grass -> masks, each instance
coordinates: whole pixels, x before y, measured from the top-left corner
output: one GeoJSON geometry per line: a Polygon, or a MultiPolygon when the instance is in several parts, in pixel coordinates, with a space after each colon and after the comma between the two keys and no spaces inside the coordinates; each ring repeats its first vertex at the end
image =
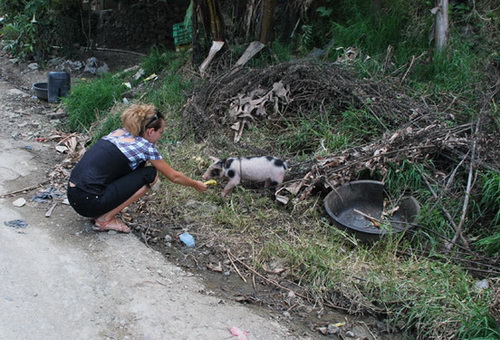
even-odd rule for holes
{"type": "Polygon", "coordinates": [[[481,216],[490,216],[490,223],[483,228],[481,239],[475,242],[476,246],[490,256],[496,257],[500,257],[500,174],[492,171],[489,171],[482,174],[481,179],[482,184],[481,186],[482,190],[481,193],[477,199],[477,214],[481,216]]]}
{"type": "Polygon", "coordinates": [[[145,72],[146,76],[163,72],[169,73],[178,71],[186,62],[189,56],[185,51],[181,53],[173,51],[158,47],[153,47],[147,57],[143,61],[141,65],[145,72]]]}
{"type": "Polygon", "coordinates": [[[127,88],[118,77],[106,76],[92,81],[84,81],[74,85],[69,95],[61,99],[68,115],[68,128],[72,131],[84,132],[90,128],[94,123],[107,116],[108,112],[115,103],[121,101],[121,94],[125,92],[127,88]]]}
{"type": "Polygon", "coordinates": [[[379,121],[369,114],[364,110],[359,110],[351,109],[340,113],[328,111],[303,114],[296,119],[286,121],[284,128],[280,130],[280,134],[276,137],[275,141],[283,151],[281,151],[282,154],[311,155],[320,156],[361,144],[370,140],[374,137],[380,135],[384,130],[379,121]],[[338,126],[343,126],[340,131],[338,126]]]}

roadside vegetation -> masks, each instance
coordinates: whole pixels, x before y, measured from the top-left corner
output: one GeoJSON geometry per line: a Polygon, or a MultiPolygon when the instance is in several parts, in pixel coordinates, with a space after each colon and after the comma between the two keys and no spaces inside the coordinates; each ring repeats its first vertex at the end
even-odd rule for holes
{"type": "MultiPolygon", "coordinates": [[[[500,124],[498,109],[500,55],[499,26],[500,10],[493,1],[455,1],[450,6],[450,39],[447,49],[435,51],[429,43],[428,32],[432,24],[427,1],[394,1],[382,12],[375,12],[361,1],[322,1],[308,22],[303,22],[290,41],[273,43],[250,60],[246,67],[263,72],[231,78],[225,73],[246,47],[233,45],[213,65],[215,83],[198,75],[189,51],[176,52],[154,47],[141,64],[145,76],[134,80],[134,71],[126,71],[96,79],[80,81],[64,101],[70,131],[90,134],[92,141],[120,126],[119,114],[125,105],[123,99],[153,103],[166,115],[167,128],[160,146],[169,163],[183,172],[199,177],[210,163],[209,157],[248,156],[264,152],[285,158],[294,169],[307,168],[291,173],[290,181],[302,179],[321,158],[346,156],[411,126],[411,118],[397,112],[401,103],[391,98],[395,111],[384,116],[375,115],[375,103],[339,103],[343,98],[320,101],[323,84],[336,85],[331,78],[319,79],[317,88],[309,87],[304,102],[311,106],[295,109],[293,102],[281,105],[270,119],[254,119],[236,144],[222,108],[228,108],[228,92],[245,93],[239,83],[249,87],[286,65],[312,59],[325,76],[335,66],[347,70],[342,85],[353,79],[359,88],[367,81],[394,87],[400,98],[422,105],[426,112],[421,118],[438,125],[447,133],[462,139],[465,152],[450,155],[440,150],[413,158],[409,154],[374,165],[355,167],[343,179],[372,179],[384,181],[388,196],[397,201],[404,194],[411,194],[420,202],[421,210],[413,229],[404,235],[389,235],[376,242],[365,243],[332,226],[322,207],[325,190],[317,189],[300,198],[292,196],[287,204],[279,203],[271,192],[245,185],[238,186],[230,198],[222,199],[220,184],[202,196],[164,181],[149,205],[139,204],[137,210],[148,213],[161,223],[137,229],[137,234],[150,245],[161,247],[166,230],[151,234],[148,230],[179,226],[195,235],[200,248],[210,244],[211,257],[207,261],[223,263],[229,268],[239,267],[247,278],[258,273],[269,278],[267,283],[293,291],[302,301],[339,309],[355,315],[370,314],[384,320],[388,331],[397,330],[417,339],[500,339],[500,184],[498,139],[500,124]],[[193,114],[193,102],[201,112],[204,116],[193,114]]],[[[28,48],[14,40],[20,29],[8,25],[2,31],[9,50],[22,56],[28,48]]],[[[301,100],[291,88],[290,100],[296,103],[301,100]]],[[[26,17],[12,23],[26,24],[26,17]]],[[[363,90],[374,88],[369,83],[363,90]]]]}

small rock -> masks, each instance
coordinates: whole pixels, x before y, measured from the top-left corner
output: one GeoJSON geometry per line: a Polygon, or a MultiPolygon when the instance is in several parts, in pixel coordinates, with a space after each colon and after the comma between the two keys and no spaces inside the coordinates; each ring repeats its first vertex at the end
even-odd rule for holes
{"type": "Polygon", "coordinates": [[[64,153],[68,151],[68,148],[64,146],[59,145],[55,147],[58,152],[60,153],[64,153]]]}
{"type": "Polygon", "coordinates": [[[330,334],[338,334],[340,332],[340,328],[332,324],[329,324],[327,328],[327,333],[330,334]]]}
{"type": "Polygon", "coordinates": [[[46,114],[47,117],[52,120],[53,119],[57,119],[64,118],[66,115],[66,111],[65,113],[64,109],[59,109],[55,112],[50,112],[46,114]]]}
{"type": "Polygon", "coordinates": [[[489,283],[487,279],[482,279],[484,280],[477,281],[475,284],[476,289],[481,290],[488,289],[489,287],[489,283]]]}
{"type": "Polygon", "coordinates": [[[108,73],[110,69],[109,70],[109,66],[105,63],[103,65],[97,68],[96,73],[99,74],[103,74],[108,73]]]}
{"type": "Polygon", "coordinates": [[[17,207],[21,207],[25,205],[26,204],[26,200],[24,198],[20,198],[12,202],[13,205],[17,207]]]}
{"type": "Polygon", "coordinates": [[[326,335],[328,334],[328,330],[327,327],[321,327],[317,328],[317,329],[321,334],[326,335]]]}

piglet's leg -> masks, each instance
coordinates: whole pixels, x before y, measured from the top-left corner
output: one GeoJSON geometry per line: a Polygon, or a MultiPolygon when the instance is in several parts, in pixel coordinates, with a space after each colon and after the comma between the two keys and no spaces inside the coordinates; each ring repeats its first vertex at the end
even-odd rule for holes
{"type": "Polygon", "coordinates": [[[279,178],[277,179],[267,179],[265,182],[264,186],[265,188],[274,187],[281,184],[283,181],[283,180],[279,178]]]}
{"type": "Polygon", "coordinates": [[[227,184],[223,190],[222,195],[222,196],[226,197],[226,196],[230,195],[234,187],[238,185],[240,182],[240,178],[232,178],[227,184]]]}

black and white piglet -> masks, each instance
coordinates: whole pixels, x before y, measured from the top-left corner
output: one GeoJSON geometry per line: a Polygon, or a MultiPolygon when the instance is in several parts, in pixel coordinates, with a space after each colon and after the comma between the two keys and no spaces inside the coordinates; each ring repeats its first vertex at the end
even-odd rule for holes
{"type": "Polygon", "coordinates": [[[287,167],[286,163],[282,160],[278,158],[270,156],[255,156],[253,157],[232,157],[222,160],[214,157],[210,157],[214,162],[206,171],[202,177],[205,180],[221,178],[228,178],[229,181],[223,190],[222,195],[226,196],[230,194],[234,187],[238,185],[242,180],[246,180],[256,182],[265,182],[265,187],[280,185],[283,181],[287,167]]]}

